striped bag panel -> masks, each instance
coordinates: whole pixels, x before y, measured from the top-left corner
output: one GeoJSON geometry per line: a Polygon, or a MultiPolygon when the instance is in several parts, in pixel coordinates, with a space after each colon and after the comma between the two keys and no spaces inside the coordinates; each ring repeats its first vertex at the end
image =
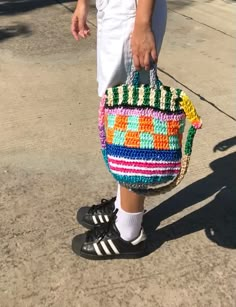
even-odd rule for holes
{"type": "Polygon", "coordinates": [[[159,110],[173,112],[177,112],[181,110],[180,104],[182,91],[178,89],[173,88],[161,85],[158,90],[150,88],[150,85],[145,85],[137,86],[124,84],[124,85],[119,86],[107,89],[106,94],[107,98],[106,105],[107,108],[113,108],[118,106],[133,107],[151,108],[159,110]]]}
{"type": "Polygon", "coordinates": [[[172,180],[177,176],[180,171],[181,165],[181,149],[175,150],[156,150],[132,148],[127,148],[123,146],[119,146],[110,144],[107,144],[104,154],[106,157],[108,167],[115,179],[122,183],[128,183],[141,185],[143,184],[147,185],[151,185],[163,183],[172,180]]]}

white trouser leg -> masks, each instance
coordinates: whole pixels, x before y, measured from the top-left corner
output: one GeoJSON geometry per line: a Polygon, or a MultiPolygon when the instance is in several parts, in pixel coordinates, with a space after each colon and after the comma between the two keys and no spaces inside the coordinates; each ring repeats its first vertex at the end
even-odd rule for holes
{"type": "MultiPolygon", "coordinates": [[[[130,44],[130,35],[133,29],[136,13],[136,0],[97,0],[96,4],[98,9],[97,18],[97,70],[98,92],[99,96],[102,96],[108,87],[114,86],[125,82],[130,71],[132,59],[130,44]]],[[[156,0],[152,18],[152,29],[154,33],[156,45],[159,54],[161,47],[165,31],[167,13],[166,0],[156,0]]],[[[147,74],[141,74],[140,82],[147,83],[147,74]]]]}

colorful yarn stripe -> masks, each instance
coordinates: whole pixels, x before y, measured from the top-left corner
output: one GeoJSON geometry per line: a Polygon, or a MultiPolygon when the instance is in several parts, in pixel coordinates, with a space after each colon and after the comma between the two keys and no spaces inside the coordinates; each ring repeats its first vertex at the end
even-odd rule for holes
{"type": "Polygon", "coordinates": [[[114,163],[113,163],[108,160],[110,166],[114,169],[125,169],[132,173],[133,172],[139,171],[144,173],[147,172],[167,172],[178,170],[180,170],[180,167],[152,167],[154,168],[148,167],[141,167],[138,165],[134,166],[128,165],[130,166],[121,165],[114,163]]]}
{"type": "Polygon", "coordinates": [[[166,121],[173,120],[177,121],[185,119],[185,117],[186,117],[184,112],[178,113],[171,113],[171,114],[160,112],[162,111],[154,111],[153,109],[149,108],[144,109],[138,108],[129,108],[119,107],[115,109],[107,109],[106,112],[107,115],[114,115],[133,116],[150,116],[150,117],[159,119],[162,121],[166,121]]]}
{"type": "Polygon", "coordinates": [[[110,108],[115,107],[122,105],[128,107],[141,106],[142,108],[149,107],[156,109],[168,111],[172,111],[174,108],[174,112],[181,110],[179,104],[170,104],[174,96],[176,102],[180,97],[181,91],[179,91],[169,87],[161,85],[158,90],[150,88],[150,85],[142,85],[138,87],[127,85],[123,85],[116,87],[110,88],[106,91],[107,99],[106,103],[106,107],[110,108]],[[132,92],[132,99],[129,98],[129,93],[132,92]],[[122,93],[123,97],[121,99],[120,95],[122,93]],[[119,88],[122,87],[122,90],[119,88]]]}
{"type": "Polygon", "coordinates": [[[141,166],[138,162],[137,164],[125,162],[126,163],[122,162],[117,163],[110,161],[113,160],[114,162],[114,159],[108,159],[109,165],[114,169],[121,169],[119,168],[130,170],[130,172],[136,171],[140,171],[139,170],[145,173],[147,171],[158,171],[156,172],[160,171],[160,172],[164,171],[179,170],[180,168],[180,162],[179,165],[176,167],[175,167],[168,163],[164,164],[161,165],[163,166],[154,167],[147,164],[141,166]]]}
{"type": "Polygon", "coordinates": [[[165,170],[149,170],[135,169],[131,169],[120,167],[115,167],[109,164],[111,170],[115,173],[122,175],[122,174],[128,176],[126,175],[131,175],[135,174],[139,176],[160,176],[170,176],[174,174],[178,174],[180,170],[180,168],[178,169],[165,170]]]}
{"type": "Polygon", "coordinates": [[[108,155],[108,161],[110,164],[117,165],[123,165],[129,167],[135,168],[135,166],[142,168],[142,167],[147,168],[153,169],[170,168],[177,168],[181,166],[181,164],[180,162],[166,161],[154,161],[152,160],[148,162],[141,160],[135,160],[120,158],[113,158],[113,157],[108,155]]]}
{"type": "Polygon", "coordinates": [[[180,161],[182,155],[181,150],[182,149],[174,150],[159,150],[145,149],[127,148],[127,147],[110,144],[106,144],[106,152],[108,156],[117,157],[122,157],[128,159],[139,160],[143,160],[143,157],[145,157],[145,161],[149,162],[150,161],[180,161]]]}

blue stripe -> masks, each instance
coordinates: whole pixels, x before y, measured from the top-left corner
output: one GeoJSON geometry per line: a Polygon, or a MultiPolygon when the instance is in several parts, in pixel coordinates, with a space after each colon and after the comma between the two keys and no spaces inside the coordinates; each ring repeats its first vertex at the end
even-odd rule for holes
{"type": "Polygon", "coordinates": [[[110,144],[106,144],[106,154],[111,156],[129,159],[141,160],[148,161],[152,160],[153,161],[161,161],[159,160],[168,161],[178,161],[180,160],[182,156],[181,149],[173,150],[165,150],[145,149],[131,148],[110,144]]]}

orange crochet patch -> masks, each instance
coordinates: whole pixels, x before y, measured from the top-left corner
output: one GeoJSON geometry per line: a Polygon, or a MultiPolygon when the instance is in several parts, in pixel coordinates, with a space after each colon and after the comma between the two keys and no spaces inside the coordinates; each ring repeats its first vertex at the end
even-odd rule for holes
{"type": "Polygon", "coordinates": [[[168,136],[159,134],[155,134],[153,135],[154,143],[154,148],[158,150],[168,150],[169,148],[169,140],[168,136]]]}
{"type": "Polygon", "coordinates": [[[106,113],[104,116],[104,124],[106,130],[108,126],[108,116],[106,113]]]}
{"type": "Polygon", "coordinates": [[[117,115],[115,121],[114,129],[117,130],[125,131],[127,130],[128,116],[121,115],[117,115]]]}
{"type": "Polygon", "coordinates": [[[107,142],[108,144],[112,144],[113,142],[114,133],[114,129],[110,128],[108,128],[106,132],[107,136],[107,142]]]}
{"type": "Polygon", "coordinates": [[[167,123],[168,135],[177,135],[180,127],[179,122],[180,121],[168,121],[167,123]]]}
{"type": "Polygon", "coordinates": [[[154,130],[153,125],[153,121],[152,117],[146,116],[140,116],[139,121],[139,132],[142,132],[153,133],[154,130]]]}
{"type": "Polygon", "coordinates": [[[128,147],[136,148],[140,148],[140,145],[139,132],[132,131],[128,131],[125,136],[125,143],[124,145],[128,147]]]}

